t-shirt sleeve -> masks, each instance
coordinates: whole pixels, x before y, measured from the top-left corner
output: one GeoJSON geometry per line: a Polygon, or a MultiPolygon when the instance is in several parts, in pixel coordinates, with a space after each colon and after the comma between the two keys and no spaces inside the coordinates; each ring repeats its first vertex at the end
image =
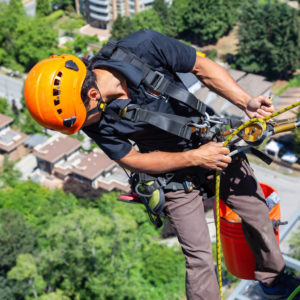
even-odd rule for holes
{"type": "Polygon", "coordinates": [[[145,60],[154,67],[164,67],[174,72],[180,72],[185,73],[191,71],[195,63],[196,57],[196,50],[192,47],[185,44],[175,39],[151,30],[141,30],[122,39],[119,43],[122,46],[128,48],[137,55],[145,60]]]}
{"type": "Polygon", "coordinates": [[[83,130],[100,148],[110,159],[114,160],[118,160],[122,158],[127,155],[130,151],[132,147],[132,145],[129,141],[128,139],[113,135],[110,135],[100,134],[96,132],[90,131],[92,130],[83,129],[83,130]]]}

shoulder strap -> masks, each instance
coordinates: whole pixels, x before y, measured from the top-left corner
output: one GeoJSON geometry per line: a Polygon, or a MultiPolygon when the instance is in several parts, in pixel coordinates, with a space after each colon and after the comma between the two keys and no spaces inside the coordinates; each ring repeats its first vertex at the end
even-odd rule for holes
{"type": "Polygon", "coordinates": [[[170,97],[174,99],[187,105],[197,111],[202,115],[204,115],[206,110],[206,105],[198,99],[190,92],[178,86],[170,81],[161,73],[157,71],[152,69],[149,65],[144,62],[138,57],[127,49],[119,46],[117,42],[111,39],[101,50],[101,54],[105,57],[117,61],[125,61],[130,63],[136,67],[142,70],[143,74],[142,83],[147,87],[162,94],[170,97]]]}
{"type": "Polygon", "coordinates": [[[114,120],[118,121],[121,119],[126,119],[135,122],[144,122],[155,127],[180,137],[187,140],[190,140],[193,130],[191,126],[190,127],[191,122],[199,122],[201,117],[197,117],[189,118],[163,113],[158,112],[154,112],[144,109],[139,106],[134,104],[130,104],[118,113],[111,109],[106,107],[105,113],[108,113],[114,120]]]}

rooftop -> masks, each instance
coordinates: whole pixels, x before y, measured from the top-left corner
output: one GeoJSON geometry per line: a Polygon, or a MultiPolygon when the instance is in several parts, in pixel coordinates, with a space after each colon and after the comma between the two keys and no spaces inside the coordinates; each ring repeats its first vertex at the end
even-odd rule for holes
{"type": "Polygon", "coordinates": [[[11,123],[13,120],[12,118],[2,114],[0,114],[0,129],[11,123]]]}
{"type": "Polygon", "coordinates": [[[69,155],[76,150],[79,149],[82,144],[81,142],[76,139],[60,134],[56,134],[47,140],[46,142],[35,147],[34,150],[33,154],[38,158],[44,160],[48,162],[53,163],[64,157],[65,155],[69,155]]]}
{"type": "Polygon", "coordinates": [[[20,145],[26,140],[28,139],[28,135],[24,134],[9,128],[5,129],[0,132],[0,150],[7,152],[10,152],[20,145]]]}
{"type": "Polygon", "coordinates": [[[98,149],[94,149],[94,151],[93,151],[88,154],[83,155],[81,159],[75,164],[73,164],[72,172],[83,177],[93,180],[98,176],[104,171],[108,171],[112,169],[116,164],[116,163],[98,149]]]}
{"type": "Polygon", "coordinates": [[[40,144],[44,144],[48,139],[49,138],[45,136],[40,134],[32,134],[34,135],[30,135],[30,136],[26,141],[24,144],[28,147],[33,148],[38,145],[40,144]]]}

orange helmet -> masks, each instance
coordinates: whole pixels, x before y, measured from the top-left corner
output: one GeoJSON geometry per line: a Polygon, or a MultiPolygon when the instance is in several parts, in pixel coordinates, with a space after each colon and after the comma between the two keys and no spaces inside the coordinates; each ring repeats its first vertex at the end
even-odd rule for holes
{"type": "Polygon", "coordinates": [[[78,58],[72,55],[67,55],[57,56],[55,55],[36,64],[31,70],[26,78],[24,92],[26,105],[33,118],[41,125],[46,128],[59,131],[65,134],[72,134],[78,131],[82,126],[86,118],[87,112],[81,97],[81,89],[87,73],[84,63],[78,58]]]}

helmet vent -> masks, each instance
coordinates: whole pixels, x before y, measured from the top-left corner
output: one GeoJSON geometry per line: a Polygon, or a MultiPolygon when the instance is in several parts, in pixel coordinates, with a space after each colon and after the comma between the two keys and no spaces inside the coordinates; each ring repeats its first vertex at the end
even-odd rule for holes
{"type": "Polygon", "coordinates": [[[53,96],[57,96],[60,95],[60,91],[56,89],[53,89],[53,96]]]}
{"type": "Polygon", "coordinates": [[[72,60],[69,60],[65,62],[65,67],[75,71],[79,71],[79,69],[76,63],[72,60]]]}
{"type": "Polygon", "coordinates": [[[63,73],[62,75],[62,72],[58,72],[57,76],[60,77],[62,77],[63,73]]]}
{"type": "Polygon", "coordinates": [[[59,115],[60,114],[62,113],[62,109],[58,109],[57,111],[59,115]]]}
{"type": "Polygon", "coordinates": [[[59,79],[55,79],[54,82],[54,86],[59,86],[61,81],[59,79]]]}
{"type": "Polygon", "coordinates": [[[60,104],[60,100],[54,100],[54,105],[59,105],[60,104]]]}

